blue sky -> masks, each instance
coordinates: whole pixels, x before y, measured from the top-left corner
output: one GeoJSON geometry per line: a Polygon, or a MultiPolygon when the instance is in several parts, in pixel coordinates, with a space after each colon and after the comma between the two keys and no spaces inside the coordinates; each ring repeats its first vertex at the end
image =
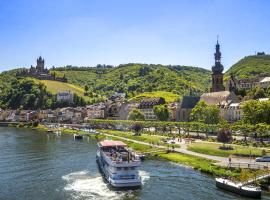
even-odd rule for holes
{"type": "Polygon", "coordinates": [[[270,28],[269,24],[270,14],[270,0],[256,0],[252,1],[246,0],[48,0],[44,1],[30,0],[0,0],[0,71],[23,66],[28,67],[35,64],[35,58],[41,55],[45,58],[47,67],[65,65],[92,66],[99,64],[111,64],[115,65],[132,62],[162,64],[174,64],[196,66],[210,69],[214,62],[213,57],[216,35],[219,35],[222,54],[222,63],[226,69],[246,55],[251,55],[258,51],[264,51],[270,54],[270,28]]]}

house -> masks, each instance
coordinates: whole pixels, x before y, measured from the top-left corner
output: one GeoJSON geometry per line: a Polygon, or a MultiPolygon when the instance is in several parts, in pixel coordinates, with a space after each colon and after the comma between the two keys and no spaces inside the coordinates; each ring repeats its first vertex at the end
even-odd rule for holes
{"type": "Polygon", "coordinates": [[[109,97],[109,101],[110,100],[114,102],[124,102],[126,99],[126,94],[124,93],[116,93],[118,92],[115,93],[109,97]]]}
{"type": "Polygon", "coordinates": [[[73,98],[74,96],[72,92],[70,91],[59,91],[57,94],[57,101],[64,102],[73,103],[73,98]]]}
{"type": "Polygon", "coordinates": [[[179,121],[181,121],[185,122],[190,121],[190,114],[192,110],[196,105],[199,102],[200,98],[201,97],[191,96],[185,96],[180,100],[179,113],[179,121]]]}
{"type": "Polygon", "coordinates": [[[105,117],[109,119],[118,119],[119,116],[119,112],[121,107],[123,103],[124,102],[116,101],[118,102],[114,102],[110,100],[109,100],[105,102],[105,117]]]}
{"type": "Polygon", "coordinates": [[[265,88],[265,89],[269,87],[270,85],[270,77],[265,77],[261,80],[260,80],[259,84],[261,88],[265,88]]]}
{"type": "Polygon", "coordinates": [[[104,119],[105,117],[105,109],[106,107],[104,103],[98,103],[100,104],[90,105],[86,106],[87,113],[86,120],[91,119],[104,119]]]}
{"type": "Polygon", "coordinates": [[[156,120],[157,118],[157,117],[154,112],[154,106],[161,105],[161,104],[165,104],[165,99],[160,97],[158,98],[145,98],[140,101],[138,108],[144,115],[146,120],[156,120]]]}
{"type": "Polygon", "coordinates": [[[268,88],[270,85],[270,77],[260,77],[250,78],[240,79],[238,80],[232,75],[228,81],[227,82],[226,86],[226,90],[233,91],[244,89],[245,90],[250,90],[257,87],[266,88],[268,88]]]}
{"type": "Polygon", "coordinates": [[[26,116],[26,120],[27,122],[37,120],[38,118],[38,112],[36,111],[30,111],[28,112],[27,112],[26,116]]]}
{"type": "Polygon", "coordinates": [[[50,109],[46,110],[40,110],[38,113],[38,120],[41,121],[51,122],[55,122],[57,121],[56,118],[55,112],[50,109]]]}
{"type": "Polygon", "coordinates": [[[130,112],[133,110],[138,108],[139,104],[140,103],[134,102],[127,102],[122,104],[121,105],[119,111],[118,118],[116,119],[121,120],[127,120],[130,112]]]}
{"type": "Polygon", "coordinates": [[[241,108],[241,103],[232,103],[222,108],[220,112],[221,117],[226,120],[230,122],[234,122],[242,119],[243,115],[243,110],[241,108]]]}
{"type": "Polygon", "coordinates": [[[57,120],[58,122],[75,123],[79,123],[83,122],[83,121],[86,116],[86,108],[79,107],[75,108],[69,107],[65,107],[67,108],[62,108],[57,110],[56,113],[57,120]]]}
{"type": "Polygon", "coordinates": [[[17,110],[10,110],[9,112],[8,110],[7,116],[5,120],[5,121],[14,122],[19,122],[19,111],[17,110]]]}
{"type": "Polygon", "coordinates": [[[27,115],[29,111],[25,110],[23,110],[19,112],[19,121],[22,122],[27,122],[27,115]]]}

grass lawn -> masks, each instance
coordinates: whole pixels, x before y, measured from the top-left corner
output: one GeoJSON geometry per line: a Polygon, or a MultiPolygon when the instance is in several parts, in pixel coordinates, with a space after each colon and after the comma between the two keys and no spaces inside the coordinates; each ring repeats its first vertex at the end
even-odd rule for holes
{"type": "Polygon", "coordinates": [[[257,148],[241,146],[237,146],[231,145],[235,148],[232,150],[223,150],[218,148],[223,144],[211,143],[205,143],[201,142],[199,143],[192,143],[188,145],[188,150],[193,151],[199,153],[205,154],[218,156],[227,157],[231,155],[249,156],[251,150],[251,155],[256,156],[261,156],[262,150],[257,148]]]}
{"type": "Polygon", "coordinates": [[[157,91],[153,92],[145,92],[138,95],[128,100],[130,101],[135,100],[139,100],[146,97],[152,98],[155,97],[160,97],[164,98],[167,103],[169,103],[174,102],[179,100],[180,96],[178,94],[170,93],[172,92],[160,91],[157,91]]]}
{"type": "Polygon", "coordinates": [[[165,138],[164,136],[160,136],[154,135],[143,134],[139,136],[134,136],[134,133],[132,132],[117,131],[113,130],[97,130],[100,132],[109,134],[118,136],[123,137],[130,139],[136,140],[144,142],[153,143],[159,143],[163,142],[161,140],[165,138]]]}
{"type": "Polygon", "coordinates": [[[160,157],[173,162],[182,164],[184,165],[193,167],[193,168],[202,172],[217,176],[226,176],[235,177],[239,176],[240,170],[233,169],[229,169],[222,167],[221,167],[214,165],[212,160],[210,160],[194,156],[178,153],[171,153],[167,154],[161,154],[159,155],[160,157]]]}

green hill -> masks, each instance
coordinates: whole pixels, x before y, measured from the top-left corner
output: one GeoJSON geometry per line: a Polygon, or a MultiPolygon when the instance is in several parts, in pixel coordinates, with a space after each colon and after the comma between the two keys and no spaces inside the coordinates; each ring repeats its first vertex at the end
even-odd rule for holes
{"type": "Polygon", "coordinates": [[[65,75],[70,83],[84,87],[86,84],[89,88],[89,91],[104,96],[108,96],[115,92],[124,92],[128,95],[128,99],[145,92],[162,91],[170,92],[179,95],[186,95],[190,90],[197,93],[201,93],[210,87],[210,71],[196,67],[178,66],[150,65],[144,64],[126,64],[111,68],[82,68],[72,67],[56,68],[55,72],[61,76],[65,75]]]}
{"type": "Polygon", "coordinates": [[[234,74],[236,77],[237,78],[249,78],[259,76],[259,75],[264,76],[270,76],[270,55],[262,55],[260,56],[249,56],[245,57],[236,63],[225,73],[225,77],[228,78],[230,74],[234,74]]]}
{"type": "Polygon", "coordinates": [[[51,71],[54,75],[63,77],[64,74],[68,80],[68,83],[46,80],[39,80],[32,78],[20,78],[16,77],[16,73],[22,69],[16,69],[0,73],[0,107],[5,108],[18,108],[22,106],[26,109],[34,108],[30,106],[35,104],[35,108],[53,108],[66,105],[57,103],[55,95],[58,91],[69,90],[76,94],[76,102],[74,106],[79,105],[83,105],[87,102],[93,103],[104,100],[107,97],[116,92],[123,92],[127,94],[128,99],[139,99],[143,97],[164,97],[167,102],[177,101],[180,96],[187,94],[191,92],[199,94],[205,91],[210,85],[210,71],[196,67],[178,66],[173,66],[138,64],[127,64],[116,67],[71,67],[73,66],[55,68],[51,71]],[[87,94],[85,97],[85,86],[88,86],[87,94]]]}

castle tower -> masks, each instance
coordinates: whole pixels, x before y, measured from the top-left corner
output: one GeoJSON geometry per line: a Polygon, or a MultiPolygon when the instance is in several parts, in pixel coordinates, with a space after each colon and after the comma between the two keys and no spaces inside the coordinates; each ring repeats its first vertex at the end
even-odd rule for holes
{"type": "Polygon", "coordinates": [[[44,63],[45,63],[44,59],[40,56],[39,57],[37,60],[37,64],[36,68],[38,71],[39,72],[43,72],[45,70],[44,63]]]}
{"type": "Polygon", "coordinates": [[[216,51],[214,55],[215,60],[215,64],[212,68],[212,86],[210,90],[212,92],[226,91],[225,90],[225,88],[223,84],[223,74],[222,72],[224,68],[222,64],[221,63],[221,57],[220,46],[217,39],[216,50],[216,51]]]}

